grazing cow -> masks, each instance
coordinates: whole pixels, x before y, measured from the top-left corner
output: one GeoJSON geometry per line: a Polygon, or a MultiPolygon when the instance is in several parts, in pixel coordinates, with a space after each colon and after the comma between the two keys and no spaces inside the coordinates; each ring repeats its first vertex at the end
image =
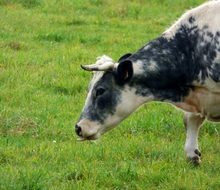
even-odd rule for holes
{"type": "Polygon", "coordinates": [[[185,148],[186,156],[195,164],[199,164],[201,154],[198,147],[198,137],[199,129],[205,119],[216,122],[220,121],[220,1],[210,1],[202,5],[187,12],[174,24],[159,37],[150,42],[133,54],[126,54],[119,59],[118,63],[114,63],[110,57],[104,56],[98,58],[96,63],[92,65],[84,65],[82,68],[89,71],[94,71],[94,75],[89,87],[88,95],[82,112],[79,120],[75,127],[76,134],[83,140],[94,140],[107,131],[111,129],[133,112],[142,104],[152,101],[156,101],[167,102],[176,106],[184,111],[184,122],[187,130],[185,148]]]}

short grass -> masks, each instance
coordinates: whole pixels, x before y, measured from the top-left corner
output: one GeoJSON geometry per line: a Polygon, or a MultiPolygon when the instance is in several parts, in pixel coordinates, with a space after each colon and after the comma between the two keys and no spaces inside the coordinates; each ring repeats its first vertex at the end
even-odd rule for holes
{"type": "Polygon", "coordinates": [[[104,136],[95,143],[88,142],[78,143],[73,132],[73,127],[79,116],[85,100],[87,85],[92,75],[80,69],[80,64],[93,63],[96,57],[103,54],[111,55],[115,60],[125,53],[133,52],[152,39],[158,36],[186,10],[201,4],[205,0],[120,0],[61,0],[0,0],[0,190],[43,189],[183,189],[220,189],[220,127],[216,124],[206,123],[201,131],[200,142],[203,155],[203,164],[196,168],[185,162],[185,156],[183,150],[185,135],[182,119],[182,113],[167,104],[152,103],[141,108],[119,126],[104,136]]]}

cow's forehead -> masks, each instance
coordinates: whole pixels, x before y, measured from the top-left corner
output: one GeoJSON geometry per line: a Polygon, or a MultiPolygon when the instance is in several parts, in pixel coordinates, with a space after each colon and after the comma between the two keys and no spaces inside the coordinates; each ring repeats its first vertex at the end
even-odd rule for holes
{"type": "Polygon", "coordinates": [[[92,89],[93,89],[93,88],[95,85],[95,83],[96,85],[99,80],[100,82],[100,79],[104,76],[105,72],[103,71],[96,71],[93,73],[93,77],[90,83],[89,88],[92,89]]]}

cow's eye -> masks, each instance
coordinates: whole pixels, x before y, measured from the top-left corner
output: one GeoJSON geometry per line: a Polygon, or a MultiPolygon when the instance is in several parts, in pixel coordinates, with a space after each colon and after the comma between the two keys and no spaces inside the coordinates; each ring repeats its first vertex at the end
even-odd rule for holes
{"type": "Polygon", "coordinates": [[[105,90],[104,88],[98,88],[96,91],[96,97],[100,96],[100,95],[104,94],[105,90]]]}

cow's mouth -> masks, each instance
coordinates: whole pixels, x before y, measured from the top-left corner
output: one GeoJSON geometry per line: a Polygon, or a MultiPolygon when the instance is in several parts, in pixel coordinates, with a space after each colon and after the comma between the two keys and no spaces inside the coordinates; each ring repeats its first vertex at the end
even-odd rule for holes
{"type": "Polygon", "coordinates": [[[95,134],[96,135],[92,135],[87,137],[80,137],[76,140],[81,141],[87,141],[85,140],[93,141],[98,139],[99,137],[99,135],[95,134]]]}

